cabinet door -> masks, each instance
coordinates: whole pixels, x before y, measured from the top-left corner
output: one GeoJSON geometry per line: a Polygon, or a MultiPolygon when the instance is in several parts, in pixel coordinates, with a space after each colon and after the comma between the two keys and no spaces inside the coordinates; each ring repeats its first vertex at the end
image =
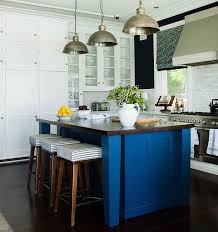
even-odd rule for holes
{"type": "Polygon", "coordinates": [[[5,102],[4,95],[5,97],[4,80],[4,70],[0,68],[0,159],[4,156],[5,148],[4,138],[5,138],[5,106],[5,102]]]}
{"type": "Polygon", "coordinates": [[[79,55],[72,55],[74,56],[69,55],[68,58],[68,105],[69,107],[74,109],[78,109],[80,102],[80,96],[79,92],[80,86],[80,82],[79,75],[80,77],[79,68],[79,55]]]}
{"type": "Polygon", "coordinates": [[[68,31],[68,24],[67,22],[59,21],[40,21],[39,24],[39,37],[40,41],[49,41],[54,43],[59,42],[64,43],[62,42],[67,41],[68,31]]]}
{"type": "Polygon", "coordinates": [[[35,119],[35,115],[37,115],[36,102],[37,102],[36,95],[36,85],[37,77],[35,71],[25,71],[11,70],[7,70],[6,73],[6,150],[7,158],[14,158],[23,156],[28,155],[29,151],[29,136],[37,132],[37,124],[35,119]]]}
{"type": "Polygon", "coordinates": [[[132,42],[131,38],[125,37],[121,37],[120,40],[120,76],[120,80],[119,84],[122,85],[129,85],[133,84],[132,77],[132,70],[133,66],[132,62],[133,62],[132,46],[132,42]]]}
{"type": "MultiPolygon", "coordinates": [[[[101,83],[99,79],[99,69],[101,68],[99,64],[98,65],[99,52],[97,48],[98,47],[94,47],[88,46],[89,53],[85,55],[85,69],[84,82],[84,86],[86,90],[95,90],[101,83]]],[[[85,37],[85,41],[87,42],[91,34],[86,34],[85,37]]]]}
{"type": "Polygon", "coordinates": [[[62,105],[67,105],[68,87],[68,76],[67,72],[52,72],[40,71],[39,74],[39,91],[40,101],[39,105],[40,111],[40,117],[48,117],[52,116],[53,118],[57,114],[58,108],[62,105]]]}
{"type": "Polygon", "coordinates": [[[6,43],[6,69],[26,70],[36,70],[37,66],[37,49],[35,45],[33,43],[21,41],[13,41],[7,40],[6,43]]]}
{"type": "Polygon", "coordinates": [[[7,40],[16,41],[35,41],[38,37],[38,32],[37,34],[38,29],[37,22],[29,17],[21,16],[7,16],[6,19],[6,38],[7,40]]]}
{"type": "Polygon", "coordinates": [[[39,46],[39,70],[44,71],[67,71],[68,68],[67,55],[63,53],[63,50],[65,43],[58,42],[54,43],[55,42],[50,42],[40,41],[39,46]]]}
{"type": "Polygon", "coordinates": [[[114,87],[116,83],[115,82],[115,48],[113,47],[107,47],[103,48],[103,68],[104,66],[103,74],[103,78],[104,76],[102,83],[105,87],[114,87]]]}

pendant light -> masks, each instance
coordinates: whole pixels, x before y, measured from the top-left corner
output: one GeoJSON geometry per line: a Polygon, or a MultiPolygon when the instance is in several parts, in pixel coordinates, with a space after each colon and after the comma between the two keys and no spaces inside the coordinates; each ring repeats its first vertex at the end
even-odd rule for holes
{"type": "Polygon", "coordinates": [[[77,33],[77,0],[75,0],[75,10],[74,14],[75,18],[75,35],[73,37],[72,41],[71,41],[67,44],[66,44],[64,48],[63,53],[72,55],[83,54],[89,53],[88,52],[88,50],[85,44],[80,41],[79,42],[79,37],[77,33]]]}
{"type": "Polygon", "coordinates": [[[103,0],[99,0],[100,7],[101,13],[101,25],[99,27],[99,31],[98,31],[91,35],[89,39],[87,44],[91,46],[105,47],[109,47],[117,45],[117,41],[113,34],[107,31],[106,32],[106,27],[103,23],[104,19],[103,8],[103,0]]]}
{"type": "Polygon", "coordinates": [[[134,16],[128,19],[124,26],[123,31],[124,33],[134,35],[151,35],[158,32],[159,30],[159,26],[156,20],[151,17],[147,15],[145,15],[145,10],[142,4],[142,0],[140,0],[139,3],[139,8],[137,8],[136,12],[138,13],[134,16]]]}

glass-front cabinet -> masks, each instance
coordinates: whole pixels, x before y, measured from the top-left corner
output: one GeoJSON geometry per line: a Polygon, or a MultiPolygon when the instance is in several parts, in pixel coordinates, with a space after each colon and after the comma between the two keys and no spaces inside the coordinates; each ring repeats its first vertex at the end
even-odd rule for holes
{"type": "MultiPolygon", "coordinates": [[[[114,47],[95,47],[87,46],[89,53],[84,55],[75,56],[69,55],[68,61],[69,83],[69,106],[72,108],[78,108],[79,105],[83,104],[82,100],[84,91],[108,91],[120,85],[134,85],[134,37],[126,36],[118,32],[118,34],[114,33],[118,41],[118,45],[114,47]]],[[[91,30],[86,33],[80,32],[80,40],[87,44],[89,38],[92,33],[91,30]]]]}
{"type": "MultiPolygon", "coordinates": [[[[87,87],[94,87],[98,86],[98,78],[99,80],[98,73],[99,75],[98,68],[98,52],[96,47],[87,46],[88,48],[89,53],[85,55],[85,74],[84,85],[87,87]]],[[[90,36],[91,35],[87,34],[85,36],[85,42],[87,43],[90,36]]]]}
{"type": "Polygon", "coordinates": [[[69,107],[74,108],[78,108],[79,104],[79,56],[77,55],[69,55],[68,60],[68,103],[69,107]]]}
{"type": "Polygon", "coordinates": [[[131,85],[132,83],[132,71],[133,68],[132,61],[133,63],[132,47],[131,43],[133,42],[130,40],[132,39],[123,37],[124,38],[120,38],[120,85],[131,85]]]}
{"type": "Polygon", "coordinates": [[[115,80],[115,48],[113,47],[107,47],[103,48],[103,62],[104,60],[103,68],[104,66],[103,80],[102,84],[106,87],[114,87],[116,85],[115,80]]]}

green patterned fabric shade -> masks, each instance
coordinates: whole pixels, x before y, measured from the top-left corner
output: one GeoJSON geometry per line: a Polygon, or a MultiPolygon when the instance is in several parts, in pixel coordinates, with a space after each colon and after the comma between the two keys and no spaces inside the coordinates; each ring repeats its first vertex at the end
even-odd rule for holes
{"type": "Polygon", "coordinates": [[[157,33],[157,68],[159,71],[163,70],[167,70],[176,68],[180,68],[178,67],[173,66],[172,61],[173,56],[178,42],[182,31],[183,29],[183,25],[181,26],[176,27],[161,31],[157,33]]]}

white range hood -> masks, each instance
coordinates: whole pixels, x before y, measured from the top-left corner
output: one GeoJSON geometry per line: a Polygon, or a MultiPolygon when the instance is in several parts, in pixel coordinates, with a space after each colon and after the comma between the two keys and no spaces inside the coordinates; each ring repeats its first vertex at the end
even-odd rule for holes
{"type": "Polygon", "coordinates": [[[173,65],[177,66],[180,65],[188,65],[192,66],[209,64],[218,63],[218,7],[214,7],[214,8],[197,13],[185,17],[185,24],[178,43],[175,52],[173,56],[173,65]]]}

